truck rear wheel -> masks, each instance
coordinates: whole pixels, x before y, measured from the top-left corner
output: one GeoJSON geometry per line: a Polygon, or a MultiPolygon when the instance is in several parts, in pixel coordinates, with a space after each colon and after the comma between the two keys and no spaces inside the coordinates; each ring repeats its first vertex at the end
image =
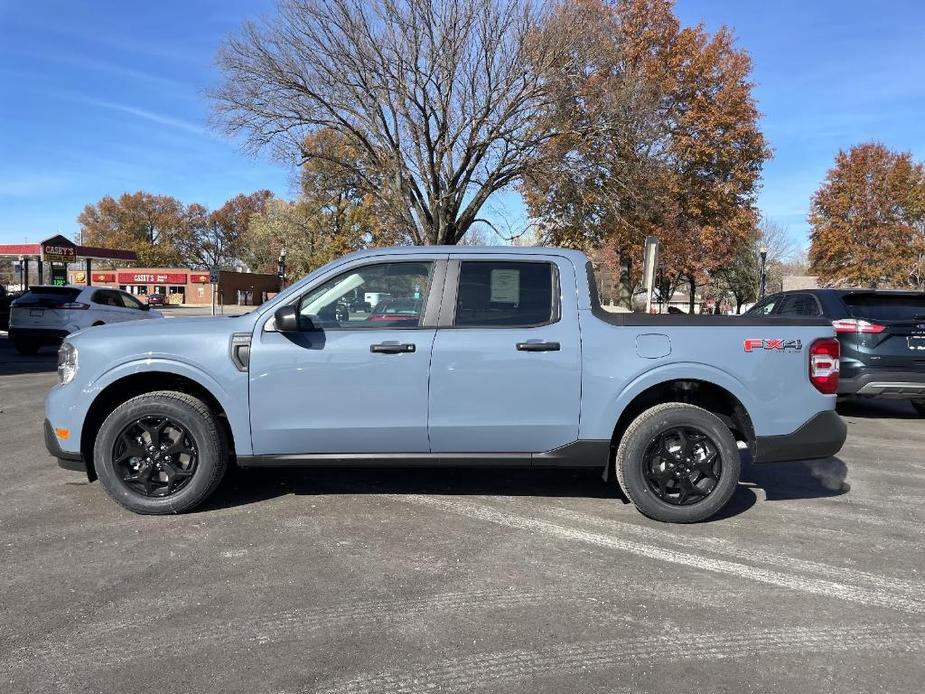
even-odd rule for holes
{"type": "Polygon", "coordinates": [[[131,511],[142,514],[165,514],[180,513],[193,509],[211,495],[223,477],[227,466],[227,447],[216,417],[203,402],[187,394],[173,391],[159,391],[141,395],[128,400],[113,411],[101,426],[94,447],[94,464],[97,476],[109,495],[118,503],[131,511]]]}
{"type": "Polygon", "coordinates": [[[735,440],[727,426],[715,415],[699,407],[681,403],[667,403],[647,409],[630,424],[619,444],[616,456],[616,473],[618,481],[626,495],[644,515],[659,521],[679,523],[692,523],[708,519],[725,506],[738,485],[740,470],[740,456],[735,440]]]}

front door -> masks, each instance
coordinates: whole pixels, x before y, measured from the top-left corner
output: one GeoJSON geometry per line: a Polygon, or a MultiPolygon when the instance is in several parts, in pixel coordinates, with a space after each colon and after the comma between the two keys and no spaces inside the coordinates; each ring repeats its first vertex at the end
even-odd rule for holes
{"type": "Polygon", "coordinates": [[[311,287],[297,300],[303,331],[296,333],[276,333],[271,319],[258,327],[252,341],[249,370],[252,441],[255,455],[398,453],[425,453],[429,451],[427,432],[428,373],[445,265],[443,259],[414,257],[409,259],[367,260],[311,287]]]}
{"type": "Polygon", "coordinates": [[[581,370],[581,357],[574,269],[566,259],[526,260],[523,255],[449,262],[444,305],[432,355],[429,432],[433,453],[535,453],[549,451],[577,440],[578,433],[581,370]]]}

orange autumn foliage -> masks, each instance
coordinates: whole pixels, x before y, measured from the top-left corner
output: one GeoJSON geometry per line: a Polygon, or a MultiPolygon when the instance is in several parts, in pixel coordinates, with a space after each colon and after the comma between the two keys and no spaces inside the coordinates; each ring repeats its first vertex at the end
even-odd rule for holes
{"type": "Polygon", "coordinates": [[[812,227],[809,258],[812,272],[818,273],[821,284],[828,286],[887,287],[925,289],[925,167],[912,161],[911,154],[892,152],[880,143],[865,143],[839,153],[823,184],[813,196],[809,220],[812,227]]]}

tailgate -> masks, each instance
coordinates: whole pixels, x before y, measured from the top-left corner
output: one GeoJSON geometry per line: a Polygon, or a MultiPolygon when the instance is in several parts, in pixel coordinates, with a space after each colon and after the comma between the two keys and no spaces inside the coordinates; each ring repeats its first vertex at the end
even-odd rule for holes
{"type": "Polygon", "coordinates": [[[877,357],[877,368],[910,368],[925,371],[925,293],[903,292],[858,292],[845,295],[843,300],[852,318],[864,322],[855,337],[857,344],[866,352],[877,357]]]}

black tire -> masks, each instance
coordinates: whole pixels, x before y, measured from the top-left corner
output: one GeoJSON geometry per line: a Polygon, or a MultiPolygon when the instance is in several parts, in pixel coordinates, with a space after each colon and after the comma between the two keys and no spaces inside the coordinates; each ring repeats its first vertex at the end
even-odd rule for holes
{"type": "Polygon", "coordinates": [[[910,401],[913,407],[920,416],[925,416],[925,399],[916,399],[910,401]]]}
{"type": "Polygon", "coordinates": [[[41,347],[40,343],[32,340],[16,339],[18,340],[13,340],[13,346],[19,354],[28,356],[35,355],[41,347]]]}
{"type": "MultiPolygon", "coordinates": [[[[171,391],[156,391],[132,398],[115,409],[106,419],[100,429],[94,447],[94,465],[98,478],[109,495],[119,504],[135,513],[156,515],[182,513],[193,509],[210,496],[222,480],[228,464],[227,446],[217,418],[202,401],[187,394],[171,391]],[[187,479],[171,493],[170,489],[172,482],[167,481],[167,495],[148,494],[138,490],[142,483],[123,479],[128,468],[118,465],[114,457],[118,445],[125,445],[123,435],[135,427],[165,418],[176,427],[174,431],[183,431],[184,441],[189,442],[194,453],[193,462],[188,461],[191,472],[185,470],[187,479]]],[[[128,461],[136,461],[157,476],[156,480],[149,476],[154,484],[164,484],[159,476],[168,477],[166,472],[159,473],[135,456],[128,461]]],[[[152,440],[149,434],[147,440],[137,439],[141,450],[152,440]]],[[[177,472],[179,466],[171,466],[172,471],[177,472]]]]}
{"type": "Polygon", "coordinates": [[[731,431],[716,415],[699,407],[681,403],[667,403],[653,407],[639,415],[629,426],[619,444],[616,456],[616,477],[623,491],[641,513],[655,520],[674,523],[696,523],[712,517],[727,504],[738,484],[741,464],[739,451],[731,431]],[[665,469],[667,465],[690,466],[690,461],[695,454],[688,443],[689,458],[671,452],[672,458],[660,456],[651,447],[665,446],[663,437],[670,437],[678,430],[703,436],[693,441],[693,445],[705,461],[713,453],[710,475],[718,475],[718,480],[687,468],[688,472],[665,469]],[[680,481],[671,478],[657,489],[652,477],[657,471],[659,475],[677,475],[680,481]],[[685,474],[689,480],[698,480],[686,488],[697,489],[697,494],[689,495],[681,483],[685,474]],[[706,495],[699,497],[701,492],[697,484],[707,488],[706,495]],[[651,463],[662,469],[647,468],[651,463]],[[663,499],[660,492],[667,492],[663,499]]]}

